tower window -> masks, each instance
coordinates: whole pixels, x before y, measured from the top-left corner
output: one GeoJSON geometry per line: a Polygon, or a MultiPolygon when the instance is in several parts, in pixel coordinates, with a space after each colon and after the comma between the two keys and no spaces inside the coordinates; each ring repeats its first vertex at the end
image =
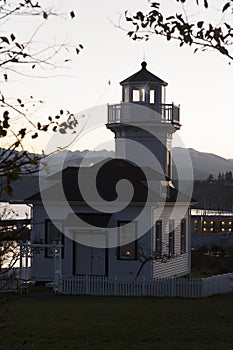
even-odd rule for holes
{"type": "Polygon", "coordinates": [[[129,87],[128,86],[124,88],[124,102],[129,102],[129,87]]]}
{"type": "Polygon", "coordinates": [[[152,104],[156,102],[156,91],[153,89],[154,90],[150,90],[150,103],[152,103],[152,104]]]}
{"type": "Polygon", "coordinates": [[[140,100],[140,94],[139,90],[133,90],[133,101],[135,102],[139,102],[140,100]]]}
{"type": "Polygon", "coordinates": [[[141,89],[133,89],[133,102],[144,102],[145,100],[145,89],[143,88],[141,89]]]}

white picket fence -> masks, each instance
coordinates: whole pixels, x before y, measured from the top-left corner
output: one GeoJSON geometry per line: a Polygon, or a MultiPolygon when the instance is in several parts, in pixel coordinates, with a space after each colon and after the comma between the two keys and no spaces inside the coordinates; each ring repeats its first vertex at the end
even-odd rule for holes
{"type": "Polygon", "coordinates": [[[198,298],[220,293],[233,292],[233,273],[229,274],[214,276],[207,278],[192,279],[184,278],[173,278],[151,279],[139,278],[135,280],[135,279],[127,277],[117,277],[113,278],[98,276],[74,276],[66,277],[61,280],[59,292],[63,294],[84,295],[117,296],[147,296],[170,297],[198,298]]]}

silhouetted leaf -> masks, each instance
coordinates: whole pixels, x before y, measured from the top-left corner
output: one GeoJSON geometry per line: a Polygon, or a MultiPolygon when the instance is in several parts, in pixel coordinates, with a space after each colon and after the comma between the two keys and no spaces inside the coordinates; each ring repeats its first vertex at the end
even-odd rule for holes
{"type": "Polygon", "coordinates": [[[36,133],[32,135],[31,138],[34,139],[38,137],[38,133],[36,133]]]}
{"type": "Polygon", "coordinates": [[[76,50],[76,54],[79,54],[80,51],[77,47],[76,50]]]}
{"type": "Polygon", "coordinates": [[[126,17],[126,21],[133,21],[132,18],[126,16],[125,19],[126,17]]]}
{"type": "Polygon", "coordinates": [[[75,15],[74,11],[72,11],[71,10],[70,15],[72,19],[76,16],[75,15]]]}
{"type": "Polygon", "coordinates": [[[227,28],[227,29],[231,30],[231,26],[227,23],[224,23],[227,28]]]}
{"type": "Polygon", "coordinates": [[[8,111],[4,111],[3,116],[3,118],[8,120],[9,118],[9,112],[8,111]]]}
{"type": "Polygon", "coordinates": [[[131,37],[134,33],[134,31],[130,31],[126,34],[131,37]]]}
{"type": "Polygon", "coordinates": [[[4,76],[4,80],[7,81],[8,81],[8,77],[6,73],[4,73],[3,76],[4,76]]]}
{"type": "Polygon", "coordinates": [[[225,47],[221,46],[218,47],[218,48],[221,53],[227,55],[228,55],[228,51],[225,47]]]}
{"type": "Polygon", "coordinates": [[[13,33],[10,35],[12,41],[16,40],[15,39],[15,37],[13,33]]]}
{"type": "Polygon", "coordinates": [[[6,44],[10,44],[10,43],[7,37],[3,36],[4,37],[0,37],[0,38],[2,41],[3,42],[8,43],[6,44]]]}
{"type": "Polygon", "coordinates": [[[19,135],[22,137],[20,138],[24,138],[26,134],[26,128],[22,128],[19,132],[19,135]]]}
{"type": "Polygon", "coordinates": [[[44,132],[47,132],[48,129],[48,125],[44,125],[42,129],[44,132]]]}
{"type": "Polygon", "coordinates": [[[154,2],[152,4],[151,2],[151,7],[153,7],[159,9],[160,3],[154,2]]]}
{"type": "Polygon", "coordinates": [[[45,12],[43,12],[43,18],[46,19],[48,18],[48,14],[45,12]]]}
{"type": "Polygon", "coordinates": [[[14,44],[21,50],[22,49],[21,45],[17,42],[14,44]]]}
{"type": "Polygon", "coordinates": [[[170,20],[176,18],[174,16],[170,16],[166,18],[166,20],[170,20]]]}
{"type": "Polygon", "coordinates": [[[185,23],[182,17],[182,14],[178,14],[180,15],[176,14],[177,19],[178,19],[184,24],[185,23]]]}
{"type": "Polygon", "coordinates": [[[208,8],[208,1],[206,0],[204,0],[204,4],[205,8],[208,8]]]}
{"type": "Polygon", "coordinates": [[[227,2],[224,6],[222,10],[222,12],[225,12],[230,6],[230,2],[227,2]]]}
{"type": "Polygon", "coordinates": [[[4,130],[0,124],[0,137],[5,137],[7,135],[7,131],[5,129],[4,130]]]}
{"type": "Polygon", "coordinates": [[[197,26],[198,28],[202,28],[202,27],[204,23],[204,21],[199,21],[198,23],[197,21],[197,26]]]}

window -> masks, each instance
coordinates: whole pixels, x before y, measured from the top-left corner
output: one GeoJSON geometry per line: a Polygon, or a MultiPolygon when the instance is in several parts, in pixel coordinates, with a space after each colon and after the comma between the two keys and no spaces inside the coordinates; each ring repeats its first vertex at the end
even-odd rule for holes
{"type": "Polygon", "coordinates": [[[225,221],[221,221],[220,224],[220,228],[221,232],[230,232],[230,234],[233,230],[232,230],[233,228],[232,221],[227,220],[225,221]]]}
{"type": "Polygon", "coordinates": [[[164,85],[162,88],[162,103],[165,104],[166,104],[166,89],[164,85]]]}
{"type": "Polygon", "coordinates": [[[198,232],[198,228],[199,224],[198,226],[198,220],[194,220],[194,232],[198,232]]]}
{"type": "Polygon", "coordinates": [[[124,102],[129,102],[129,87],[128,86],[124,88],[124,102]]]}
{"type": "Polygon", "coordinates": [[[145,89],[143,88],[139,89],[133,89],[133,102],[144,102],[145,100],[145,89]]]}
{"type": "MultiPolygon", "coordinates": [[[[48,244],[59,244],[60,241],[63,246],[64,244],[64,235],[61,233],[62,229],[62,222],[56,222],[56,227],[50,220],[46,220],[45,223],[45,243],[48,244]],[[57,226],[60,226],[60,230],[59,230],[57,226]]],[[[45,251],[45,257],[48,258],[53,258],[54,256],[54,252],[53,248],[46,248],[45,251]]],[[[62,258],[64,258],[64,246],[62,249],[62,258]]]]}
{"type": "Polygon", "coordinates": [[[153,90],[150,90],[150,103],[152,104],[156,102],[156,97],[155,99],[156,94],[154,93],[157,91],[153,90]]]}
{"type": "Polygon", "coordinates": [[[162,253],[162,221],[156,221],[155,228],[155,245],[156,243],[155,250],[156,254],[161,255],[162,253]]]}
{"type": "Polygon", "coordinates": [[[139,102],[140,100],[140,91],[139,90],[135,90],[134,88],[133,93],[133,101],[135,102],[139,102]]]}
{"type": "Polygon", "coordinates": [[[136,260],[137,258],[138,249],[137,244],[137,239],[136,224],[135,222],[125,221],[118,221],[118,242],[117,255],[117,259],[128,260],[136,260]]]}
{"type": "Polygon", "coordinates": [[[172,167],[171,151],[168,151],[167,149],[167,175],[170,179],[172,175],[171,173],[172,167]]]}
{"type": "Polygon", "coordinates": [[[186,252],[186,219],[182,219],[181,222],[181,254],[187,253],[186,252]]]}
{"type": "Polygon", "coordinates": [[[174,256],[175,252],[175,229],[174,220],[169,220],[169,256],[174,256]]]}
{"type": "Polygon", "coordinates": [[[202,225],[202,230],[204,233],[207,232],[213,232],[214,230],[214,221],[210,220],[203,220],[202,225]]]}

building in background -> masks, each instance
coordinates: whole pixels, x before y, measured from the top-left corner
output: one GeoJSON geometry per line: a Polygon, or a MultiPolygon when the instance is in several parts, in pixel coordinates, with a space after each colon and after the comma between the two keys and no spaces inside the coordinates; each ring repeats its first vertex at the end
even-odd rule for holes
{"type": "Polygon", "coordinates": [[[205,246],[209,249],[214,246],[217,246],[221,248],[233,247],[233,212],[212,210],[192,209],[191,212],[191,224],[192,244],[192,248],[196,248],[200,247],[205,246]]]}

